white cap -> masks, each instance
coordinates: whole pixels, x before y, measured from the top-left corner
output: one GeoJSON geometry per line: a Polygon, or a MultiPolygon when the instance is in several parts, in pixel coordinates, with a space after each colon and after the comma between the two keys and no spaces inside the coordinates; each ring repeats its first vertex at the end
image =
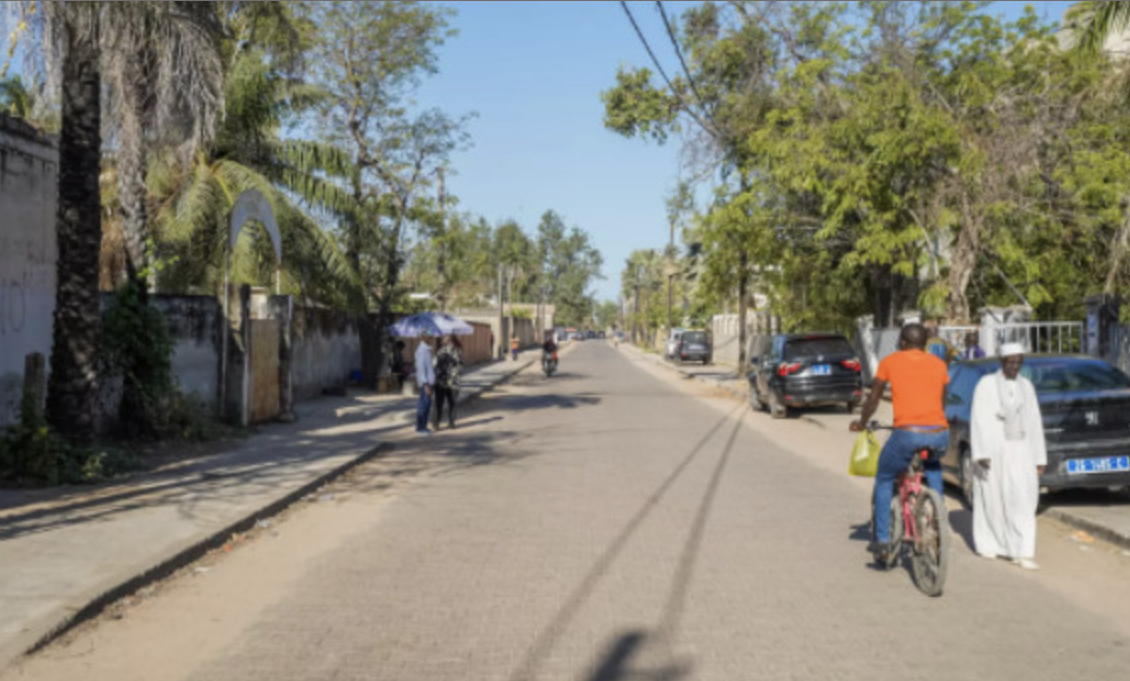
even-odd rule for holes
{"type": "Polygon", "coordinates": [[[1025,349],[1022,344],[1014,342],[1002,344],[999,355],[1005,357],[1025,354],[1025,349]]]}

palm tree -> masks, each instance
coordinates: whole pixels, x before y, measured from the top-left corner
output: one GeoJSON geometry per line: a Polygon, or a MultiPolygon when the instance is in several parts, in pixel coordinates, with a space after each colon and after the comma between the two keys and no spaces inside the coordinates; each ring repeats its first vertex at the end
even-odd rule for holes
{"type": "Polygon", "coordinates": [[[1065,27],[1072,31],[1076,48],[1093,54],[1101,51],[1109,38],[1123,32],[1130,23],[1130,3],[1115,1],[1081,1],[1070,7],[1065,16],[1065,27]]]}
{"type": "Polygon", "coordinates": [[[12,116],[21,118],[26,120],[31,118],[34,102],[34,98],[19,76],[0,80],[0,112],[5,112],[12,116]]]}
{"type": "Polygon", "coordinates": [[[147,269],[146,242],[148,231],[147,190],[148,148],[163,137],[173,143],[187,141],[186,152],[192,151],[212,136],[217,111],[222,108],[224,76],[221,54],[222,27],[219,18],[225,3],[160,2],[101,2],[104,30],[101,46],[104,71],[116,105],[110,111],[116,134],[116,165],[121,222],[130,277],[144,276],[147,269]]]}
{"type": "MultiPolygon", "coordinates": [[[[302,297],[337,306],[358,306],[358,276],[331,236],[295,202],[300,202],[322,215],[349,220],[352,201],[324,177],[346,175],[353,171],[347,155],[326,144],[279,140],[278,133],[286,117],[299,114],[317,100],[317,91],[293,82],[271,69],[264,54],[248,48],[235,58],[226,89],[227,109],[211,143],[207,144],[186,164],[175,149],[154,158],[149,186],[150,201],[157,207],[153,225],[158,254],[169,263],[159,275],[160,288],[173,290],[200,289],[218,293],[222,280],[227,234],[226,218],[236,198],[246,189],[257,189],[272,203],[282,237],[284,287],[302,297]]],[[[266,240],[255,238],[250,249],[240,248],[233,262],[233,281],[269,282],[275,268],[266,240]]]]}
{"type": "Polygon", "coordinates": [[[47,5],[55,44],[62,53],[61,67],[62,89],[57,215],[57,288],[47,407],[49,420],[57,431],[75,440],[87,440],[93,435],[97,352],[101,325],[98,295],[99,244],[102,236],[99,179],[101,155],[101,81],[99,52],[100,14],[96,6],[86,3],[52,4],[47,5]]]}
{"type": "MultiPolygon", "coordinates": [[[[1130,3],[1113,1],[1081,1],[1072,6],[1065,16],[1066,27],[1074,33],[1075,49],[1091,54],[1103,52],[1109,38],[1122,34],[1130,24],[1130,3]]],[[[1130,249],[1130,215],[1121,222],[1111,243],[1109,266],[1103,293],[1112,294],[1116,291],[1118,273],[1122,263],[1130,249]]],[[[1130,100],[1130,79],[1124,71],[1121,77],[1123,96],[1130,100]]]]}

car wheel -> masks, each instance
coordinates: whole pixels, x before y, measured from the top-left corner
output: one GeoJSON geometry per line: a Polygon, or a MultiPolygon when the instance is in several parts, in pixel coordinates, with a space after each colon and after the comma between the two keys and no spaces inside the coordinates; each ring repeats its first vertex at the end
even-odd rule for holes
{"type": "Polygon", "coordinates": [[[785,406],[776,392],[770,389],[769,394],[769,410],[773,419],[782,419],[788,417],[788,408],[785,406]]]}
{"type": "Polygon", "coordinates": [[[969,507],[972,508],[974,495],[973,488],[973,479],[975,474],[973,468],[974,464],[969,449],[963,446],[960,456],[960,483],[964,498],[969,507]]]}

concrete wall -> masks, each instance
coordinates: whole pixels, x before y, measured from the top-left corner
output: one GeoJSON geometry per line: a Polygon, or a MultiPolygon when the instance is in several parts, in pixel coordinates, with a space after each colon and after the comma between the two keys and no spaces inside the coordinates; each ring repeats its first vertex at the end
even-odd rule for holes
{"type": "Polygon", "coordinates": [[[219,362],[222,350],[223,314],[219,301],[209,296],[185,296],[159,295],[151,297],[151,303],[164,315],[176,345],[172,360],[172,368],[182,392],[192,394],[213,406],[217,404],[219,389],[219,362]]]}
{"type": "Polygon", "coordinates": [[[343,312],[314,308],[296,308],[294,312],[291,361],[294,401],[321,395],[323,388],[345,386],[352,371],[361,369],[361,353],[359,327],[356,319],[343,312]]]}
{"type": "MultiPolygon", "coordinates": [[[[736,367],[739,359],[739,315],[735,314],[714,315],[711,321],[711,335],[713,343],[713,359],[715,363],[736,367]]],[[[747,344],[754,335],[775,332],[779,331],[779,322],[766,313],[750,311],[747,315],[747,333],[746,338],[747,344]]]]}
{"type": "Polygon", "coordinates": [[[57,248],[54,229],[57,191],[57,153],[54,142],[20,121],[0,114],[0,426],[13,422],[18,415],[25,355],[36,351],[49,358],[51,348],[56,281],[57,248]]]}
{"type": "MultiPolygon", "coordinates": [[[[481,324],[488,327],[494,339],[494,348],[491,356],[498,357],[500,348],[509,353],[510,324],[509,305],[506,309],[507,315],[503,320],[500,330],[497,310],[472,310],[452,311],[451,314],[467,322],[481,324]]],[[[514,325],[523,349],[537,345],[534,320],[517,318],[514,325]]],[[[516,305],[515,309],[522,307],[516,305]]]]}

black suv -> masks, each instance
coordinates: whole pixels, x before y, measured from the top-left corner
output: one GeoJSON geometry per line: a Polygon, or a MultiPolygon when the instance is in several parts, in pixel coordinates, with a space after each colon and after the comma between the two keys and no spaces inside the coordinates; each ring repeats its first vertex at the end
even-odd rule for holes
{"type": "Polygon", "coordinates": [[[858,356],[850,342],[842,334],[826,333],[806,334],[783,334],[756,336],[750,341],[749,362],[750,403],[752,407],[767,409],[775,419],[787,417],[792,408],[843,404],[849,413],[862,401],[861,365],[858,356]]]}

